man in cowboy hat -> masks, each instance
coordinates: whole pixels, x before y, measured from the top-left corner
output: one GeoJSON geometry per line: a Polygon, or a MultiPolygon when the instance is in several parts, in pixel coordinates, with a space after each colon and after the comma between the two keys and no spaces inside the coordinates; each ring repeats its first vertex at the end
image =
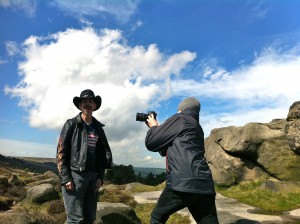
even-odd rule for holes
{"type": "Polygon", "coordinates": [[[95,96],[92,90],[87,89],[81,92],[80,97],[73,97],[73,103],[81,112],[75,117],[66,121],[61,132],[57,148],[57,164],[62,187],[62,193],[67,214],[67,223],[82,223],[87,224],[92,223],[96,220],[97,192],[103,183],[103,177],[106,168],[111,168],[112,164],[112,154],[105,134],[103,128],[104,125],[92,116],[93,112],[99,109],[102,101],[100,96],[95,96]]]}

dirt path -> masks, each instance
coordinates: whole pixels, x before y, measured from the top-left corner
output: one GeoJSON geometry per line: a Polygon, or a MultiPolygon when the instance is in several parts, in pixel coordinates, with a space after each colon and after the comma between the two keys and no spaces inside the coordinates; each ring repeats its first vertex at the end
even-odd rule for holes
{"type": "MultiPolygon", "coordinates": [[[[232,224],[236,223],[245,224],[257,224],[261,223],[270,224],[300,224],[300,209],[295,210],[279,215],[272,215],[256,214],[255,212],[257,209],[253,207],[243,204],[234,199],[224,197],[218,194],[216,198],[216,203],[220,224],[232,224]]],[[[151,192],[147,192],[137,193],[133,195],[136,201],[141,204],[146,203],[156,203],[158,198],[162,191],[153,191],[151,192]]],[[[189,211],[186,208],[178,212],[183,215],[190,216],[191,224],[197,224],[190,215],[189,211]]]]}

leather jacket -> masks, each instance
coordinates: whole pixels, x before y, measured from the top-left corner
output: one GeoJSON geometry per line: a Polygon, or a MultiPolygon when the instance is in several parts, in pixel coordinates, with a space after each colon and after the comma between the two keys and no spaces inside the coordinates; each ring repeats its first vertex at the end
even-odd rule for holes
{"type": "MultiPolygon", "coordinates": [[[[81,117],[81,112],[76,117],[67,120],[65,123],[61,132],[57,148],[57,165],[62,186],[63,185],[68,182],[73,180],[71,174],[71,170],[83,172],[85,169],[87,158],[88,139],[87,134],[83,121],[81,117]]],[[[103,180],[104,173],[106,168],[111,168],[113,164],[112,159],[112,154],[105,134],[103,128],[103,124],[93,117],[93,122],[96,127],[96,131],[99,136],[99,139],[96,146],[96,166],[97,178],[103,180]]]]}

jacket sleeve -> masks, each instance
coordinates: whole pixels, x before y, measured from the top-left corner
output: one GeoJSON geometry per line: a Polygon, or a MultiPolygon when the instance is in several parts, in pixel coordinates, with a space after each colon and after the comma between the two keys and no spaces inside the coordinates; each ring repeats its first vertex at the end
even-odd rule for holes
{"type": "Polygon", "coordinates": [[[57,166],[61,182],[61,186],[68,182],[73,180],[71,175],[70,166],[70,158],[71,148],[72,128],[72,123],[68,120],[64,125],[59,138],[57,149],[57,166]]]}
{"type": "Polygon", "coordinates": [[[146,146],[149,151],[158,152],[163,156],[165,156],[167,151],[168,147],[178,135],[182,129],[180,120],[180,116],[177,114],[171,117],[162,124],[158,126],[154,127],[151,127],[148,131],[146,136],[145,143],[146,146]]]}
{"type": "Polygon", "coordinates": [[[97,166],[97,178],[103,180],[105,169],[109,169],[112,168],[113,164],[113,162],[112,153],[107,139],[105,133],[103,129],[101,127],[100,132],[101,145],[100,147],[99,160],[100,162],[97,166]]]}

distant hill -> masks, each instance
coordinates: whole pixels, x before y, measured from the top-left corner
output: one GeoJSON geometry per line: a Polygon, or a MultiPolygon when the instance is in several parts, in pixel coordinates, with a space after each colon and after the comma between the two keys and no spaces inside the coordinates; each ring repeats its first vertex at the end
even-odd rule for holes
{"type": "Polygon", "coordinates": [[[163,168],[151,168],[137,167],[133,167],[135,173],[137,176],[140,172],[142,177],[147,177],[147,175],[151,172],[153,173],[151,174],[158,175],[162,173],[167,171],[163,168]]]}
{"type": "MultiPolygon", "coordinates": [[[[1,165],[12,168],[25,170],[26,169],[31,172],[42,173],[43,173],[49,170],[53,172],[57,173],[56,159],[54,158],[48,158],[26,157],[16,157],[4,156],[0,154],[0,167],[1,165]]],[[[147,177],[147,175],[151,172],[155,175],[162,174],[160,173],[166,172],[165,169],[161,168],[153,168],[137,167],[133,167],[136,175],[138,175],[140,172],[142,177],[147,177]]]]}
{"type": "Polygon", "coordinates": [[[25,169],[31,172],[39,173],[43,173],[50,170],[51,171],[55,173],[57,173],[56,162],[55,164],[55,159],[36,158],[26,157],[16,157],[4,156],[0,154],[0,166],[10,167],[11,168],[25,170],[25,169]]]}

